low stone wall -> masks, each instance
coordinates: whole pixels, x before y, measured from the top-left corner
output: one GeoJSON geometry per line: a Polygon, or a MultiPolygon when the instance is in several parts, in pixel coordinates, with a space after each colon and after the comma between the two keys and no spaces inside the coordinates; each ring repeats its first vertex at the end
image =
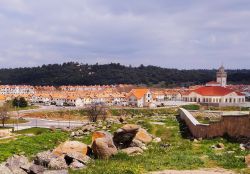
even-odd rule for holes
{"type": "Polygon", "coordinates": [[[250,115],[242,115],[222,116],[221,120],[220,121],[209,124],[202,124],[197,121],[192,115],[191,113],[186,110],[182,108],[181,107],[179,111],[181,119],[183,119],[186,123],[193,136],[197,138],[209,138],[218,137],[222,136],[226,134],[230,136],[235,138],[240,137],[246,137],[250,138],[250,115]]]}

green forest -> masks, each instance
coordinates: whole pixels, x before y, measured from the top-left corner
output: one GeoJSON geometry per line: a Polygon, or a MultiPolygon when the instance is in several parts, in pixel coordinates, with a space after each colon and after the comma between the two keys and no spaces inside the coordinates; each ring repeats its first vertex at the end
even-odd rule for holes
{"type": "MultiPolygon", "coordinates": [[[[82,64],[75,62],[67,62],[69,63],[57,64],[51,64],[34,67],[4,69],[0,69],[0,84],[19,85],[52,85],[56,86],[65,85],[94,85],[98,84],[102,85],[121,84],[130,84],[165,87],[186,86],[197,84],[202,84],[215,79],[216,73],[216,69],[208,70],[209,69],[204,69],[182,70],[165,68],[154,66],[147,66],[141,65],[137,67],[125,66],[118,63],[102,64],[104,65],[94,64],[95,65],[82,64]]],[[[250,70],[241,69],[243,70],[226,70],[228,73],[228,81],[232,84],[250,84],[250,70]]]]}

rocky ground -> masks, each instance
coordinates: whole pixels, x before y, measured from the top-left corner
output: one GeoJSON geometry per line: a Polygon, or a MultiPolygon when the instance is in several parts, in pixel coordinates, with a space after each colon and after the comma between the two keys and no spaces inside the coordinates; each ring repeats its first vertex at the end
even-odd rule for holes
{"type": "MultiPolygon", "coordinates": [[[[50,151],[39,152],[31,162],[26,156],[20,155],[15,155],[7,159],[8,160],[0,165],[0,174],[53,174],[55,173],[60,174],[64,174],[68,173],[68,169],[81,169],[86,168],[88,164],[91,160],[100,159],[108,159],[112,156],[118,153],[124,153],[130,156],[142,154],[147,148],[147,144],[153,141],[156,142],[160,142],[161,139],[150,134],[144,129],[141,126],[133,124],[126,124],[121,127],[115,131],[113,135],[109,132],[105,130],[111,127],[114,122],[106,121],[107,124],[104,127],[101,121],[96,124],[90,123],[80,128],[71,132],[70,136],[74,138],[80,137],[86,135],[92,134],[92,142],[88,145],[78,141],[67,141],[61,144],[57,147],[50,151]],[[97,127],[102,127],[103,131],[96,131],[97,127]]],[[[70,130],[63,130],[66,131],[72,131],[70,130]]],[[[120,122],[124,122],[121,119],[120,122]]]]}
{"type": "MultiPolygon", "coordinates": [[[[199,139],[189,140],[177,139],[176,144],[172,140],[170,143],[162,138],[155,136],[158,131],[149,131],[150,125],[154,125],[155,128],[162,127],[165,129],[164,136],[173,129],[179,130],[174,117],[168,120],[172,124],[166,125],[164,118],[159,116],[151,118],[146,122],[143,116],[139,117],[132,121],[136,124],[129,124],[131,120],[120,117],[119,119],[108,119],[105,121],[99,121],[95,123],[88,123],[82,127],[71,129],[63,129],[64,132],[68,132],[68,141],[63,142],[53,149],[35,154],[32,158],[28,158],[23,155],[15,155],[7,159],[4,163],[0,164],[0,174],[66,174],[70,171],[77,171],[80,169],[84,169],[84,171],[90,168],[92,162],[106,161],[112,157],[120,154],[124,154],[127,156],[134,156],[128,159],[136,163],[136,157],[144,157],[145,154],[150,154],[147,156],[150,160],[155,158],[155,165],[157,166],[165,160],[167,161],[166,154],[170,155],[172,151],[182,147],[183,151],[176,151],[177,153],[181,152],[186,153],[190,152],[184,146],[187,144],[194,148],[202,145],[203,140],[199,139]],[[157,157],[150,153],[150,151],[155,152],[160,151],[157,157]],[[152,143],[157,147],[156,151],[152,151],[152,143]],[[86,137],[90,137],[89,141],[83,141],[81,140],[86,137]],[[161,154],[164,153],[165,157],[161,154]]],[[[232,172],[221,169],[206,169],[202,170],[187,170],[181,171],[169,170],[158,172],[152,172],[152,174],[201,174],[220,174],[234,174],[232,172]]],[[[226,154],[235,154],[235,149],[227,150],[227,144],[219,143],[217,143],[206,145],[209,152],[213,151],[217,154],[223,155],[224,150],[226,154]]],[[[243,151],[250,150],[250,143],[245,143],[237,146],[243,151]]],[[[250,168],[250,154],[245,157],[245,162],[250,168]]],[[[192,154],[186,154],[191,156],[183,163],[187,163],[187,165],[193,165],[188,163],[188,161],[193,159],[191,158],[192,154]]],[[[175,134],[169,134],[168,139],[175,138],[175,134]]],[[[167,162],[177,160],[174,166],[178,164],[178,159],[173,158],[167,162]]],[[[55,128],[51,127],[51,131],[56,131],[55,128]]],[[[155,129],[161,131],[157,134],[161,134],[162,129],[155,129]]],[[[158,168],[154,168],[153,170],[147,170],[149,171],[153,171],[158,168]]],[[[184,156],[178,156],[182,159],[184,156]]],[[[95,167],[93,171],[97,171],[95,167]]],[[[158,169],[167,169],[166,168],[160,168],[158,169]]],[[[172,156],[176,155],[174,152],[172,156]]]]}

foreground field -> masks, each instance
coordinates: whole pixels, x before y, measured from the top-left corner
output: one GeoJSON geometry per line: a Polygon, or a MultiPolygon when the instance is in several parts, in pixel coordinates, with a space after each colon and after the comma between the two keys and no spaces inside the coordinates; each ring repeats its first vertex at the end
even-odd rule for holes
{"type": "Polygon", "coordinates": [[[183,138],[183,134],[185,134],[183,127],[179,123],[175,116],[169,116],[165,117],[141,118],[136,118],[129,121],[132,123],[138,123],[140,124],[153,134],[162,138],[162,144],[151,144],[148,151],[146,151],[143,155],[131,157],[123,154],[118,154],[111,159],[106,161],[102,160],[97,160],[89,166],[86,170],[78,171],[71,171],[71,173],[78,174],[90,174],[98,173],[109,174],[114,173],[118,174],[131,173],[144,173],[154,171],[158,171],[167,169],[188,170],[202,168],[214,168],[219,167],[236,171],[236,172],[249,173],[244,162],[244,157],[248,152],[240,150],[238,143],[232,142],[222,138],[211,140],[204,140],[196,142],[183,138]],[[211,148],[211,146],[218,143],[222,143],[225,145],[225,149],[218,151],[211,148]],[[162,125],[158,123],[165,123],[162,125]]]}
{"type": "MultiPolygon", "coordinates": [[[[159,116],[145,116],[140,113],[133,116],[126,120],[129,123],[138,124],[147,129],[152,134],[162,139],[162,142],[158,144],[152,142],[148,147],[148,149],[141,155],[131,157],[120,152],[109,160],[99,160],[97,159],[90,163],[86,169],[71,171],[69,173],[76,174],[138,174],[156,171],[171,170],[192,170],[206,168],[224,168],[236,172],[245,174],[250,173],[250,170],[246,168],[246,164],[244,162],[244,156],[250,153],[249,151],[242,151],[240,148],[239,143],[222,138],[207,140],[193,141],[187,138],[188,136],[188,132],[184,124],[179,121],[177,116],[169,112],[169,114],[155,114],[159,116]],[[219,143],[224,143],[225,148],[221,150],[216,150],[210,147],[219,143]]],[[[43,151],[49,149],[53,149],[55,146],[69,138],[69,134],[58,131],[53,132],[45,129],[39,129],[33,129],[19,132],[17,133],[22,134],[14,139],[4,140],[0,140],[0,161],[2,162],[12,155],[16,153],[25,155],[32,159],[37,152],[43,151]],[[35,134],[31,137],[26,135],[28,134],[35,134]]],[[[91,135],[76,139],[90,145],[91,142],[91,135]]],[[[114,124],[109,130],[112,132],[121,126],[121,124],[114,124]]]]}

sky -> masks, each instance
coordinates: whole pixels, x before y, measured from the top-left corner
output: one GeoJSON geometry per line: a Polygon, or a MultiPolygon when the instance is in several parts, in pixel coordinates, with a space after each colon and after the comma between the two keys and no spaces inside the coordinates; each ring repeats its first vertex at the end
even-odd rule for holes
{"type": "Polygon", "coordinates": [[[71,61],[92,64],[118,63],[135,66],[142,64],[147,65],[154,65],[168,68],[189,69],[206,69],[217,68],[222,64],[229,69],[239,69],[244,68],[249,69],[250,65],[250,0],[244,0],[0,0],[0,68],[28,67],[54,63],[61,63],[71,61]]]}

